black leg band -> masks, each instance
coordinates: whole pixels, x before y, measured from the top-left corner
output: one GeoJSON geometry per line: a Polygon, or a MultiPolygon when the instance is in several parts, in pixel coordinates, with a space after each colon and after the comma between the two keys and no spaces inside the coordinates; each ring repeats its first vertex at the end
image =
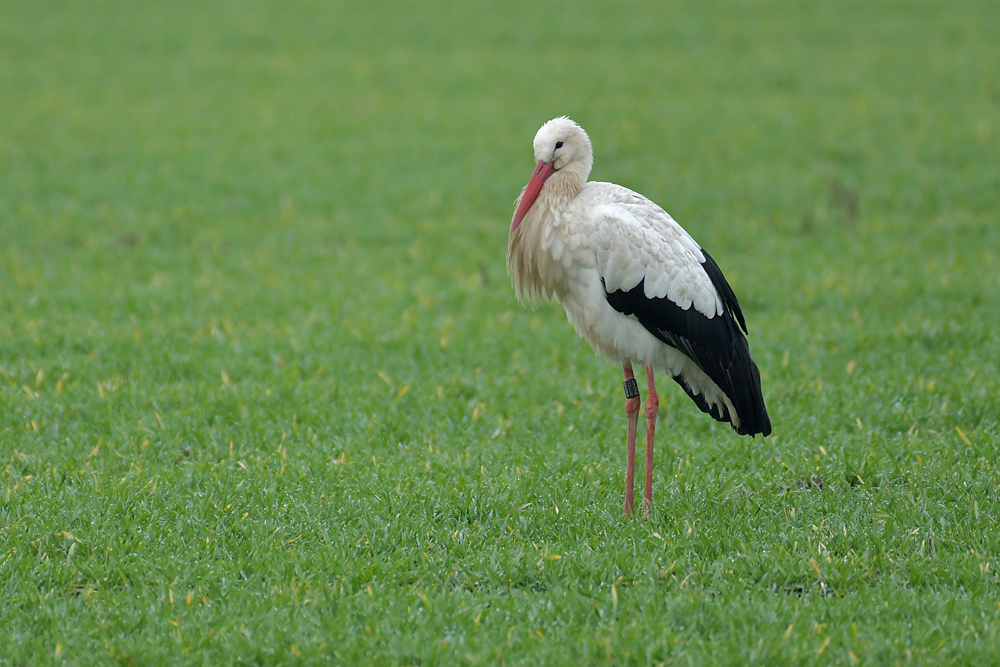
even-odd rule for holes
{"type": "Polygon", "coordinates": [[[639,392],[637,382],[634,378],[626,380],[623,384],[625,395],[627,399],[635,398],[639,397],[639,392]]]}

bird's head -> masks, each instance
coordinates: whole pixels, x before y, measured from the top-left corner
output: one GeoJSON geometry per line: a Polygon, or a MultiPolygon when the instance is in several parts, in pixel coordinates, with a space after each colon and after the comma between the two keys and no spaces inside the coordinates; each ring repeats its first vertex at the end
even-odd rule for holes
{"type": "Polygon", "coordinates": [[[592,146],[588,135],[580,126],[568,117],[562,116],[546,122],[536,133],[533,143],[534,153],[537,164],[534,172],[522,194],[513,218],[510,232],[514,231],[529,211],[541,192],[543,187],[550,178],[560,181],[578,192],[580,187],[585,183],[593,164],[592,146]]]}

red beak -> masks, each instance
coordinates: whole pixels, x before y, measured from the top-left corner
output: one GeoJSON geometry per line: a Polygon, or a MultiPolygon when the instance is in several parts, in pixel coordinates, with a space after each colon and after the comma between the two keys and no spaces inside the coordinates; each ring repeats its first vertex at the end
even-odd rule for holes
{"type": "Polygon", "coordinates": [[[555,171],[554,162],[538,162],[534,172],[523,192],[518,206],[513,217],[510,232],[512,233],[516,229],[528,212],[540,193],[545,182],[555,171]]]}

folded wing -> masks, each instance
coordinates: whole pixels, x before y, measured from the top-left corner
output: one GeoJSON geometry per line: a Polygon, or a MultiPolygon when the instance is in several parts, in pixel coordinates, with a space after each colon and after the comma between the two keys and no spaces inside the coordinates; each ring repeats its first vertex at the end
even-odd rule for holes
{"type": "Polygon", "coordinates": [[[616,311],[635,318],[655,337],[686,355],[710,378],[729,399],[738,415],[730,415],[726,405],[710,403],[681,375],[674,378],[702,410],[720,421],[731,423],[737,432],[744,435],[769,434],[771,427],[761,392],[759,372],[751,357],[745,336],[746,324],[735,295],[714,260],[666,212],[644,197],[630,192],[625,201],[604,204],[594,209],[598,270],[601,274],[608,302],[616,311]]]}

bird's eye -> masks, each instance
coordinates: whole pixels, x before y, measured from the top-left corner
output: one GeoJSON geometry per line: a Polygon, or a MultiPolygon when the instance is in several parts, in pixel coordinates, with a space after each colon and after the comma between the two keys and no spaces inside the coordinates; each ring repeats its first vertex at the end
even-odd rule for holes
{"type": "Polygon", "coordinates": [[[562,141],[555,143],[555,149],[557,149],[557,150],[563,146],[563,142],[562,141]]]}

